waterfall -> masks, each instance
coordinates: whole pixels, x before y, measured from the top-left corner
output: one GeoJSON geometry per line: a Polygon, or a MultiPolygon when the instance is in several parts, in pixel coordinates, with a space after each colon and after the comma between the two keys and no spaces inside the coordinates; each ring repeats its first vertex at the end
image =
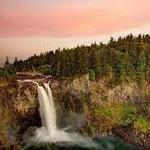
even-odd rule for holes
{"type": "MultiPolygon", "coordinates": [[[[41,131],[42,133],[44,129],[45,128],[46,132],[47,130],[48,135],[46,136],[50,137],[45,139],[49,139],[50,142],[73,142],[73,140],[69,134],[63,130],[58,129],[57,125],[56,124],[56,113],[54,104],[53,99],[52,92],[50,88],[48,83],[44,83],[44,87],[38,85],[38,91],[39,107],[39,111],[42,122],[42,125],[44,128],[41,129],[37,131],[38,134],[36,135],[41,135],[41,131]]],[[[40,140],[37,141],[41,141],[41,137],[40,136],[40,140]]]]}
{"type": "Polygon", "coordinates": [[[49,101],[51,108],[51,115],[52,113],[51,117],[51,121],[53,128],[53,130],[56,130],[57,126],[56,128],[56,113],[54,104],[53,99],[51,88],[50,88],[48,83],[46,84],[45,82],[44,86],[46,90],[48,95],[49,101]]]}
{"type": "Polygon", "coordinates": [[[99,147],[92,139],[88,137],[84,137],[76,133],[70,133],[68,132],[64,129],[59,129],[57,126],[56,119],[57,121],[55,107],[52,94],[51,88],[50,88],[48,83],[44,83],[43,82],[44,86],[40,86],[37,82],[31,80],[26,80],[24,81],[19,81],[22,82],[32,82],[38,86],[37,90],[38,92],[39,107],[39,111],[42,123],[42,127],[37,129],[36,130],[34,136],[35,137],[26,138],[27,141],[31,143],[56,143],[61,145],[62,143],[68,145],[77,145],[82,147],[86,147],[97,148],[99,147]]]}
{"type": "Polygon", "coordinates": [[[46,127],[47,130],[50,137],[53,137],[51,136],[55,135],[57,129],[56,124],[56,118],[55,109],[53,101],[52,93],[50,88],[48,84],[44,83],[45,90],[42,86],[38,86],[38,95],[40,107],[39,108],[39,112],[41,117],[42,123],[42,125],[46,127]]]}

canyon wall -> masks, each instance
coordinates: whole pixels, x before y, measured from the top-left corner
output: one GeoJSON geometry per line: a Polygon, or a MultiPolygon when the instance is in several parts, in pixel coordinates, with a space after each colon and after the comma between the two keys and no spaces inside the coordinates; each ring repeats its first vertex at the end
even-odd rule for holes
{"type": "MultiPolygon", "coordinates": [[[[103,79],[95,81],[90,81],[88,75],[85,75],[81,77],[72,78],[54,79],[50,77],[45,80],[49,81],[52,90],[56,108],[57,108],[58,124],[59,128],[63,128],[67,126],[71,126],[70,130],[74,130],[79,132],[84,135],[89,135],[94,137],[99,136],[111,135],[113,133],[117,134],[129,142],[137,144],[141,146],[149,147],[150,133],[148,129],[149,127],[145,129],[141,128],[140,127],[137,116],[146,116],[146,120],[149,118],[150,110],[150,83],[145,81],[142,89],[138,87],[137,83],[123,83],[119,85],[112,88],[108,86],[106,79],[103,79]]],[[[28,127],[33,126],[41,126],[41,122],[38,111],[38,104],[37,85],[32,83],[22,83],[17,81],[20,77],[13,77],[9,78],[0,78],[0,117],[1,121],[0,128],[0,145],[11,145],[9,144],[16,145],[22,140],[22,135],[28,127]]],[[[42,83],[36,76],[35,80],[39,81],[40,85],[42,83]]]]}

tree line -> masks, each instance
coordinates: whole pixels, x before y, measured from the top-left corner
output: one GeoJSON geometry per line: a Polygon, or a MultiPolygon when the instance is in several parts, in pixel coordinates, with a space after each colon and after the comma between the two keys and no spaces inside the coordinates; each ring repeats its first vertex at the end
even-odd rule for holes
{"type": "Polygon", "coordinates": [[[141,86],[144,79],[149,79],[150,73],[150,35],[142,35],[134,36],[131,34],[124,37],[120,37],[117,39],[111,38],[107,44],[99,43],[100,44],[94,43],[89,46],[78,46],[74,48],[66,49],[65,48],[61,50],[56,48],[55,52],[51,51],[37,55],[32,56],[25,60],[24,61],[15,59],[13,66],[16,71],[26,71],[33,70],[38,71],[44,74],[51,75],[55,77],[71,77],[77,75],[81,75],[89,73],[91,80],[95,80],[102,77],[108,77],[113,84],[117,84],[123,81],[127,81],[134,80],[138,81],[141,86]]]}

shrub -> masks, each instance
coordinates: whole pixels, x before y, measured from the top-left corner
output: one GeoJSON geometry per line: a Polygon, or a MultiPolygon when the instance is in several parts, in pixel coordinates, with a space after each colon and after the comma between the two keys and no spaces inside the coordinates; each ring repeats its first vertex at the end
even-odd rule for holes
{"type": "Polygon", "coordinates": [[[137,110],[135,106],[133,105],[125,104],[123,108],[122,115],[121,114],[122,118],[121,119],[123,124],[125,125],[129,124],[135,120],[137,110]]]}
{"type": "Polygon", "coordinates": [[[89,70],[89,78],[91,81],[95,81],[96,80],[96,76],[94,71],[93,70],[89,70]]]}
{"type": "Polygon", "coordinates": [[[135,120],[136,114],[136,107],[132,105],[124,104],[118,104],[112,103],[114,104],[108,105],[107,104],[98,108],[94,110],[95,115],[100,117],[103,122],[104,125],[105,123],[105,127],[111,127],[117,125],[127,125],[131,123],[135,120]]]}
{"type": "Polygon", "coordinates": [[[2,76],[6,77],[14,75],[16,73],[15,68],[11,65],[7,66],[9,67],[4,68],[0,68],[0,76],[2,76]]]}
{"type": "Polygon", "coordinates": [[[112,113],[110,109],[104,106],[100,107],[100,108],[95,110],[95,113],[103,117],[108,117],[112,116],[112,113]]]}
{"type": "Polygon", "coordinates": [[[145,133],[149,132],[150,130],[150,121],[149,121],[145,118],[143,116],[139,116],[141,117],[138,117],[134,123],[134,128],[139,130],[140,131],[144,132],[145,133]]]}
{"type": "Polygon", "coordinates": [[[49,65],[44,65],[46,66],[40,66],[37,70],[41,73],[45,75],[50,75],[51,73],[51,69],[49,65]]]}

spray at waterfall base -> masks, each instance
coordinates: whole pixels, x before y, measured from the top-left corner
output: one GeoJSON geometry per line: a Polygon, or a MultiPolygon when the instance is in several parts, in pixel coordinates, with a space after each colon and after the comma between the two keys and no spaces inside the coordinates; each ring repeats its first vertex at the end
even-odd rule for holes
{"type": "MultiPolygon", "coordinates": [[[[26,144],[27,147],[32,145],[48,143],[56,143],[59,145],[65,144],[66,145],[77,145],[81,147],[90,148],[100,148],[100,145],[95,142],[90,138],[88,137],[84,137],[76,133],[72,133],[68,132],[64,129],[60,129],[57,127],[56,118],[56,114],[55,107],[53,99],[52,92],[49,86],[49,83],[43,83],[44,86],[40,86],[38,83],[34,82],[32,83],[36,83],[38,87],[37,89],[38,93],[39,107],[39,111],[42,123],[42,127],[40,128],[35,129],[34,133],[31,135],[28,134],[29,131],[25,132],[28,133],[24,135],[24,140],[26,144]]],[[[28,81],[26,82],[31,82],[29,81],[28,81]]]]}

